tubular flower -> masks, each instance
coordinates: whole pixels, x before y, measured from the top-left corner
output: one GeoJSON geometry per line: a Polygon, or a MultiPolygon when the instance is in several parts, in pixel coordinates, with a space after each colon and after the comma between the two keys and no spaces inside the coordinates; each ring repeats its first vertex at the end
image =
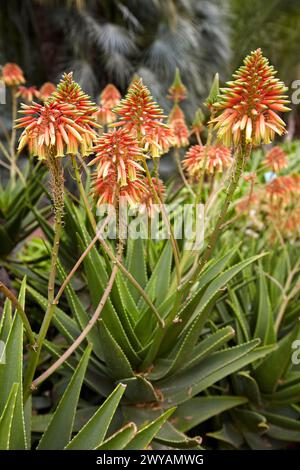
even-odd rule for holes
{"type": "Polygon", "coordinates": [[[211,121],[215,126],[219,138],[225,145],[230,146],[232,143],[236,145],[241,142],[243,133],[245,134],[246,141],[256,146],[262,142],[268,144],[274,139],[275,133],[281,135],[285,133],[285,122],[278,116],[277,112],[284,112],[290,110],[284,105],[289,102],[286,95],[282,94],[288,90],[280,80],[275,78],[276,72],[267,59],[263,57],[261,49],[258,49],[245,58],[244,63],[233,76],[234,80],[227,83],[228,87],[221,89],[221,94],[218,100],[214,105],[215,111],[221,113],[211,121]]]}
{"type": "Polygon", "coordinates": [[[25,81],[24,75],[22,70],[17,64],[13,63],[7,63],[3,66],[2,71],[2,78],[4,82],[7,86],[16,86],[24,84],[26,80],[25,81]]]}
{"type": "Polygon", "coordinates": [[[150,150],[154,158],[159,156],[167,151],[172,144],[173,133],[167,125],[163,123],[164,116],[162,111],[154,101],[147,87],[143,85],[141,78],[133,82],[126,96],[121,100],[119,104],[114,110],[122,119],[114,126],[124,126],[128,131],[133,133],[139,140],[146,150],[150,150]]]}
{"type": "Polygon", "coordinates": [[[34,98],[39,98],[40,96],[40,94],[36,87],[32,86],[30,87],[20,86],[18,87],[17,96],[20,97],[29,103],[31,103],[32,102],[34,98]]]}
{"type": "Polygon", "coordinates": [[[278,146],[274,146],[271,150],[267,152],[264,164],[273,171],[276,172],[280,171],[282,169],[287,167],[287,154],[278,146]]]}
{"type": "MultiPolygon", "coordinates": [[[[147,189],[145,193],[142,196],[140,204],[141,204],[140,209],[140,213],[147,213],[148,217],[153,218],[155,214],[155,212],[160,211],[160,206],[155,203],[153,194],[152,189],[149,185],[148,179],[145,176],[144,180],[144,184],[147,189]]],[[[156,178],[152,178],[153,185],[157,193],[161,194],[164,198],[165,188],[162,180],[156,178]]]]}
{"type": "Polygon", "coordinates": [[[187,90],[183,83],[182,82],[179,70],[177,67],[175,74],[174,82],[171,86],[168,91],[168,98],[174,102],[175,103],[177,103],[187,98],[187,90]]]}
{"type": "Polygon", "coordinates": [[[118,119],[116,115],[112,110],[112,108],[118,105],[121,99],[121,95],[118,89],[112,84],[108,84],[101,93],[100,98],[100,104],[96,113],[95,112],[95,116],[98,122],[102,125],[106,125],[110,124],[118,119]]]}
{"type": "Polygon", "coordinates": [[[189,149],[183,162],[183,166],[191,177],[198,177],[201,173],[205,164],[204,170],[208,172],[208,173],[221,172],[225,169],[228,168],[233,161],[230,150],[227,147],[219,145],[204,146],[198,145],[194,145],[189,149]]]}
{"type": "Polygon", "coordinates": [[[84,152],[86,148],[86,135],[88,131],[80,125],[81,121],[72,105],[66,103],[62,104],[51,102],[44,105],[33,103],[29,105],[22,104],[20,113],[24,114],[25,116],[17,120],[16,128],[25,128],[20,138],[18,150],[21,150],[27,143],[29,148],[30,154],[37,156],[41,159],[47,158],[48,152],[52,152],[56,157],[61,157],[67,154],[75,154],[79,151],[84,152]]]}
{"type": "Polygon", "coordinates": [[[116,180],[120,187],[126,186],[128,183],[128,178],[132,182],[136,182],[138,172],[143,171],[143,169],[137,161],[142,158],[142,152],[136,139],[132,135],[127,133],[125,129],[120,129],[107,133],[106,133],[96,140],[93,150],[96,154],[96,156],[88,165],[98,164],[97,171],[97,178],[101,178],[106,179],[113,169],[117,175],[116,180]]]}
{"type": "Polygon", "coordinates": [[[189,143],[189,131],[186,124],[184,114],[180,107],[176,104],[173,108],[170,114],[168,123],[170,127],[173,131],[174,136],[173,145],[176,147],[186,147],[189,143]]]}
{"type": "Polygon", "coordinates": [[[121,187],[119,185],[118,178],[118,174],[115,168],[111,167],[105,178],[96,174],[94,177],[94,192],[98,205],[107,204],[115,205],[118,201],[118,198],[124,198],[130,206],[134,206],[140,203],[147,190],[146,186],[144,185],[142,172],[137,172],[135,181],[131,181],[128,176],[126,185],[121,187]]]}
{"type": "Polygon", "coordinates": [[[56,91],[56,87],[53,83],[49,82],[45,82],[42,86],[39,91],[40,95],[40,99],[43,101],[47,101],[50,97],[52,94],[52,93],[56,91]]]}
{"type": "Polygon", "coordinates": [[[81,152],[83,156],[90,154],[93,141],[96,137],[95,131],[92,127],[99,127],[99,123],[96,123],[94,114],[97,110],[96,105],[90,100],[89,96],[85,94],[81,88],[73,79],[73,72],[63,75],[61,80],[57,87],[56,91],[51,96],[50,101],[59,104],[68,104],[70,107],[70,114],[77,114],[76,121],[82,129],[86,130],[85,134],[84,134],[81,146],[81,152]]]}

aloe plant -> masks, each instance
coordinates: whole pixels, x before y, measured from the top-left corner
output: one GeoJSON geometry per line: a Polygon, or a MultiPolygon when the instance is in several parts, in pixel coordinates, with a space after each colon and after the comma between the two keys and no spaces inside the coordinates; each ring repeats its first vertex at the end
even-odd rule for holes
{"type": "MultiPolygon", "coordinates": [[[[7,299],[0,325],[0,340],[5,343],[5,359],[1,356],[0,373],[1,390],[0,397],[0,450],[35,449],[44,450],[59,449],[72,450],[137,449],[142,449],[147,447],[169,417],[174,412],[174,408],[166,411],[157,418],[143,426],[137,426],[133,421],[129,421],[122,427],[118,428],[114,427],[114,432],[111,431],[111,424],[114,420],[119,403],[127,388],[127,384],[119,383],[102,403],[88,410],[81,407],[79,400],[91,355],[92,346],[88,344],[74,371],[69,377],[68,383],[54,410],[44,415],[31,415],[32,400],[23,405],[23,323],[17,312],[12,313],[12,303],[7,299]],[[85,424],[78,429],[78,423],[83,412],[88,418],[85,424]]],[[[23,280],[19,296],[19,303],[24,308],[25,301],[26,279],[23,280]]]]}
{"type": "Polygon", "coordinates": [[[1,220],[0,231],[0,255],[2,260],[6,257],[11,254],[15,247],[27,237],[36,229],[38,225],[32,212],[31,208],[37,204],[44,192],[42,184],[42,179],[46,169],[40,166],[33,167],[29,162],[25,167],[22,174],[22,180],[20,175],[17,180],[17,184],[13,184],[11,179],[4,187],[0,184],[0,216],[1,220]]]}
{"type": "MultiPolygon", "coordinates": [[[[192,423],[193,428],[206,419],[247,402],[248,398],[242,395],[206,396],[202,394],[230,375],[267,356],[274,348],[273,344],[263,345],[258,338],[241,341],[235,347],[234,342],[235,331],[231,325],[216,327],[214,323],[207,324],[208,317],[213,312],[227,285],[232,283],[236,276],[253,263],[257,263],[261,254],[242,260],[237,249],[231,249],[210,263],[191,288],[191,298],[187,303],[184,297],[173,309],[177,294],[175,267],[171,264],[172,250],[170,240],[156,242],[130,239],[122,262],[143,289],[166,326],[161,328],[153,311],[122,271],[118,272],[115,285],[96,325],[73,355],[67,359],[57,371],[64,376],[75,370],[87,344],[92,343],[93,347],[84,382],[89,389],[106,399],[119,383],[127,385],[117,411],[118,421],[122,427],[130,420],[140,425],[156,419],[176,405],[177,410],[171,419],[164,424],[154,439],[154,447],[196,448],[200,440],[189,438],[182,423],[184,416],[193,416],[192,423]],[[154,263],[147,262],[153,257],[154,263]]],[[[58,332],[52,339],[45,342],[45,350],[56,360],[61,357],[66,347],[74,342],[89,321],[89,308],[96,308],[111,272],[111,264],[107,262],[107,253],[97,245],[92,248],[83,261],[82,269],[66,287],[62,305],[56,307],[53,322],[58,332]]],[[[61,258],[58,268],[60,283],[66,279],[65,266],[69,264],[70,252],[64,260],[63,255],[70,242],[75,240],[82,253],[93,241],[84,224],[85,213],[66,198],[65,236],[61,258]]],[[[33,274],[28,271],[29,283],[27,290],[28,296],[44,310],[47,304],[43,283],[36,281],[33,274]]],[[[39,373],[44,370],[45,352],[39,367],[39,373]]],[[[47,227],[45,220],[39,215],[40,225],[47,227]]],[[[47,231],[51,245],[53,232],[47,231]]],[[[109,247],[114,250],[113,243],[109,247]]]]}

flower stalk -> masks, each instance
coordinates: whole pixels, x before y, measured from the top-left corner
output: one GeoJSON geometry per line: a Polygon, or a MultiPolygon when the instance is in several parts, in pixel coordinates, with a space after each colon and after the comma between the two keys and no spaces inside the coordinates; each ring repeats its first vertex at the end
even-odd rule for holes
{"type": "Polygon", "coordinates": [[[32,389],[31,386],[39,360],[44,341],[46,337],[55,309],[56,303],[54,302],[55,292],[55,283],[57,267],[59,249],[62,232],[62,228],[64,204],[64,180],[61,159],[54,156],[54,153],[49,150],[46,161],[50,172],[52,196],[55,220],[53,245],[51,255],[51,262],[48,289],[48,299],[46,312],[37,338],[37,342],[35,350],[30,352],[28,364],[25,377],[24,388],[24,402],[26,402],[32,389]]]}

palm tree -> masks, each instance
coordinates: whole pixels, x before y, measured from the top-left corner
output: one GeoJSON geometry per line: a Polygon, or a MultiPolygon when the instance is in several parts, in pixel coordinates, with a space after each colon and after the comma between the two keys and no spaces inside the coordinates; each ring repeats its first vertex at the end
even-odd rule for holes
{"type": "Polygon", "coordinates": [[[175,68],[179,67],[182,77],[190,92],[190,99],[186,103],[186,109],[190,111],[190,116],[206,94],[213,75],[217,71],[224,73],[229,56],[229,30],[227,24],[225,7],[227,2],[216,0],[69,0],[62,1],[48,0],[25,0],[21,2],[14,0],[3,0],[0,15],[0,62],[14,61],[23,66],[30,81],[39,85],[44,80],[56,80],[62,71],[74,69],[75,77],[86,91],[95,97],[108,82],[113,82],[124,92],[135,73],[141,76],[150,87],[155,97],[165,106],[164,98],[174,75],[175,68]]]}

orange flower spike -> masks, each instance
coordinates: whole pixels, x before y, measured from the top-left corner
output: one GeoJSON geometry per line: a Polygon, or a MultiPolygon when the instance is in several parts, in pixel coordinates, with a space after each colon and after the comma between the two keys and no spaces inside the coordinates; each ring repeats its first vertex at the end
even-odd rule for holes
{"type": "Polygon", "coordinates": [[[25,80],[23,71],[22,70],[17,64],[13,63],[7,63],[3,66],[2,71],[2,78],[6,86],[18,86],[24,84],[26,80],[25,80]]]}
{"type": "Polygon", "coordinates": [[[30,154],[37,156],[41,159],[46,159],[49,151],[53,152],[56,157],[61,157],[67,154],[76,154],[81,149],[86,133],[86,129],[82,128],[78,123],[78,116],[73,106],[66,104],[62,104],[51,102],[44,105],[38,104],[33,102],[31,105],[22,104],[20,113],[24,114],[24,117],[17,119],[15,128],[24,128],[20,138],[18,150],[20,151],[28,143],[30,154]]]}
{"type": "Polygon", "coordinates": [[[211,121],[217,131],[218,137],[226,146],[237,145],[241,142],[243,133],[247,142],[257,146],[262,143],[269,144],[274,138],[276,132],[280,136],[285,133],[285,123],[276,112],[285,112],[290,110],[285,105],[289,102],[284,94],[287,90],[284,83],[275,78],[276,72],[265,57],[263,57],[261,49],[258,49],[245,58],[244,63],[233,76],[234,80],[227,83],[228,87],[221,89],[218,101],[214,104],[214,108],[219,115],[211,121]]]}
{"type": "Polygon", "coordinates": [[[107,125],[115,122],[117,118],[116,114],[111,109],[119,104],[121,98],[121,94],[117,88],[112,84],[108,84],[103,90],[100,96],[100,104],[96,113],[95,112],[95,116],[98,122],[102,125],[107,125]]]}
{"type": "Polygon", "coordinates": [[[176,67],[175,75],[173,83],[169,89],[168,92],[168,98],[174,102],[175,103],[177,103],[181,101],[186,99],[187,95],[187,90],[183,83],[182,82],[179,69],[177,68],[176,67]]]}
{"type": "Polygon", "coordinates": [[[267,152],[264,163],[269,168],[273,171],[276,172],[280,171],[282,169],[286,168],[288,164],[287,161],[287,154],[278,146],[276,146],[267,152]]]}
{"type": "Polygon", "coordinates": [[[186,147],[189,143],[189,131],[185,121],[185,117],[183,112],[177,103],[175,104],[170,114],[168,123],[170,127],[173,131],[174,137],[173,145],[176,147],[186,147]]]}
{"type": "Polygon", "coordinates": [[[163,121],[164,116],[162,111],[158,105],[153,99],[148,88],[144,85],[141,79],[134,81],[130,87],[126,96],[121,100],[119,105],[113,109],[121,119],[115,126],[124,126],[129,132],[133,132],[146,150],[150,150],[151,154],[155,159],[168,150],[172,144],[173,134],[170,128],[163,121]]]}
{"type": "Polygon", "coordinates": [[[18,89],[17,93],[17,97],[20,97],[29,103],[31,103],[32,102],[34,98],[38,98],[40,97],[40,93],[39,92],[36,88],[35,86],[27,87],[23,86],[19,86],[18,89]]]}
{"type": "Polygon", "coordinates": [[[42,86],[39,91],[40,95],[40,99],[43,101],[47,101],[50,97],[52,94],[52,93],[56,91],[56,87],[53,83],[49,82],[45,82],[42,86]]]}
{"type": "Polygon", "coordinates": [[[128,179],[131,181],[136,181],[138,172],[144,169],[139,165],[138,160],[141,160],[143,155],[136,139],[124,129],[118,129],[108,133],[106,133],[96,140],[93,149],[97,156],[88,164],[91,165],[98,164],[97,171],[97,177],[105,179],[112,169],[115,169],[117,174],[117,182],[121,187],[128,185],[128,179]]]}
{"type": "Polygon", "coordinates": [[[221,172],[232,164],[233,160],[230,150],[227,147],[219,145],[212,145],[207,147],[199,145],[195,145],[190,148],[185,157],[183,161],[183,166],[188,173],[192,177],[198,177],[203,169],[205,161],[206,162],[204,170],[208,172],[208,173],[221,172]]]}
{"type": "MultiPolygon", "coordinates": [[[[49,97],[49,102],[57,103],[62,106],[69,107],[69,110],[66,107],[65,114],[77,114],[76,123],[80,128],[85,130],[85,132],[82,136],[82,141],[80,150],[83,156],[89,155],[91,152],[91,148],[93,144],[93,140],[97,137],[95,132],[94,127],[102,127],[95,121],[95,113],[97,110],[97,106],[91,101],[89,96],[83,92],[81,88],[73,79],[73,73],[65,73],[57,87],[56,91],[49,97]]],[[[73,128],[77,126],[72,125],[73,128]]]]}

